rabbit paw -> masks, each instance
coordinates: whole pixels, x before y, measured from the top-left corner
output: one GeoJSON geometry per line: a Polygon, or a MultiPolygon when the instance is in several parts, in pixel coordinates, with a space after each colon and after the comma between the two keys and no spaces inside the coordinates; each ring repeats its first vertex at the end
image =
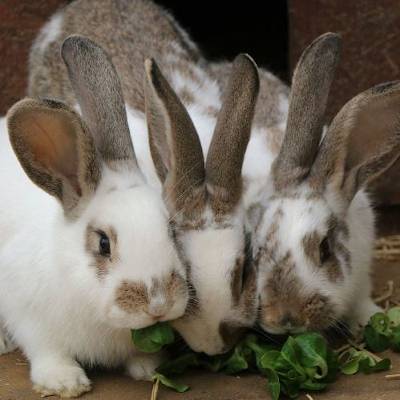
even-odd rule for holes
{"type": "Polygon", "coordinates": [[[67,360],[68,361],[56,360],[41,360],[43,361],[33,363],[31,375],[34,386],[33,389],[44,397],[54,395],[66,398],[78,397],[82,394],[91,390],[91,384],[84,371],[76,362],[67,360]]]}
{"type": "Polygon", "coordinates": [[[162,359],[160,354],[137,354],[131,357],[127,364],[127,371],[130,376],[136,380],[140,380],[151,381],[156,369],[160,364],[162,359]]]}
{"type": "Polygon", "coordinates": [[[14,351],[17,347],[9,337],[7,333],[0,327],[0,355],[8,353],[14,351]]]}
{"type": "Polygon", "coordinates": [[[370,299],[369,299],[359,305],[359,306],[354,314],[354,317],[350,320],[349,324],[349,328],[352,334],[356,336],[360,333],[368,322],[371,316],[376,313],[383,310],[378,306],[370,299]]]}

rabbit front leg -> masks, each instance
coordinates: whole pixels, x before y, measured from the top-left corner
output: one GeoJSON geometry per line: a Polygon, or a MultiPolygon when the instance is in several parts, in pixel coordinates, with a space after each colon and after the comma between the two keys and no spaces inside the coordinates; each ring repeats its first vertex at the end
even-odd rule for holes
{"type": "Polygon", "coordinates": [[[0,355],[9,353],[10,352],[14,351],[17,347],[10,337],[6,330],[2,324],[1,319],[0,321],[0,355]]]}
{"type": "Polygon", "coordinates": [[[77,397],[82,394],[91,390],[91,382],[86,376],[85,372],[75,359],[65,351],[61,343],[55,342],[53,338],[45,333],[36,326],[36,330],[32,329],[27,329],[35,326],[25,323],[24,330],[20,330],[18,338],[22,347],[30,362],[31,369],[30,374],[33,385],[33,389],[43,396],[57,395],[65,398],[77,397]]]}
{"type": "Polygon", "coordinates": [[[126,369],[129,376],[136,380],[140,380],[151,381],[156,369],[161,363],[163,359],[163,356],[161,352],[151,354],[139,353],[139,352],[133,354],[128,360],[126,364],[126,369]]]}
{"type": "Polygon", "coordinates": [[[76,397],[91,390],[91,383],[81,366],[72,358],[59,353],[50,352],[46,353],[38,354],[31,359],[31,379],[33,383],[33,388],[44,397],[54,395],[67,398],[76,397]]]}
{"type": "Polygon", "coordinates": [[[367,323],[372,315],[378,312],[382,312],[382,308],[375,304],[368,293],[363,296],[354,306],[348,320],[349,329],[352,334],[356,336],[360,333],[367,323]]]}

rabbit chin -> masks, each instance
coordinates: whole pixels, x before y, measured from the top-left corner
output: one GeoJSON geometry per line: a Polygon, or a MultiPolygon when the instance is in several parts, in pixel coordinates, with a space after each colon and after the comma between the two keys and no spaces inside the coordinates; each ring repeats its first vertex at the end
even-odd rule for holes
{"type": "Polygon", "coordinates": [[[221,334],[218,322],[215,326],[206,316],[201,317],[197,315],[193,317],[189,315],[185,315],[185,316],[171,322],[171,324],[182,337],[192,350],[212,356],[224,353],[229,350],[225,341],[221,334]]]}

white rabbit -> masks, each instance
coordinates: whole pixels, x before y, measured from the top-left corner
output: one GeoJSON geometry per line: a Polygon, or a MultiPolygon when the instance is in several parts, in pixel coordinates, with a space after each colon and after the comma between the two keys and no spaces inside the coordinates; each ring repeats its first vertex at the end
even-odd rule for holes
{"type": "Polygon", "coordinates": [[[328,33],[319,37],[303,52],[293,77],[287,127],[283,143],[274,160],[260,198],[252,207],[254,261],[259,271],[260,305],[259,323],[267,332],[280,334],[303,331],[307,329],[320,330],[347,325],[354,334],[360,325],[365,325],[371,315],[379,309],[372,301],[370,270],[374,240],[374,215],[370,200],[363,189],[367,183],[390,167],[400,154],[400,82],[379,85],[360,94],[348,102],[335,117],[322,139],[324,115],[329,91],[340,53],[340,39],[337,34],[328,33]],[[352,137],[357,135],[365,136],[365,145],[362,150],[352,145],[352,137]]]}
{"type": "MultiPolygon", "coordinates": [[[[233,345],[243,328],[253,325],[257,316],[256,272],[251,266],[251,254],[245,232],[245,211],[242,200],[242,183],[241,170],[250,132],[258,90],[258,73],[253,61],[247,56],[240,56],[229,67],[229,75],[222,90],[213,71],[194,44],[168,13],[150,1],[78,0],[55,15],[39,36],[31,51],[29,95],[36,97],[59,98],[74,107],[76,101],[70,88],[65,69],[59,55],[59,50],[65,38],[72,34],[84,35],[101,45],[111,56],[121,79],[130,126],[135,127],[133,139],[140,167],[148,179],[160,190],[160,179],[165,200],[169,210],[181,256],[188,269],[188,277],[192,287],[188,310],[184,317],[173,322],[174,326],[194,350],[213,354],[223,352],[233,345]],[[148,60],[144,69],[144,60],[155,58],[165,74],[165,79],[154,61],[148,60]],[[146,115],[150,134],[150,147],[146,126],[146,115]],[[150,152],[156,166],[154,170],[150,152]],[[205,164],[202,153],[207,154],[205,164]]],[[[260,153],[265,136],[261,131],[255,136],[254,149],[260,153]]]]}
{"type": "Polygon", "coordinates": [[[68,106],[58,101],[25,99],[13,106],[7,115],[9,139],[3,124],[0,140],[0,178],[3,188],[0,200],[0,352],[7,352],[14,346],[9,338],[23,350],[31,363],[31,377],[35,389],[44,396],[54,394],[66,397],[76,396],[90,389],[90,383],[79,363],[109,367],[124,365],[133,378],[149,378],[157,365],[158,357],[138,354],[132,345],[130,329],[142,328],[156,322],[178,318],[184,314],[188,299],[185,269],[178,257],[170,230],[167,211],[158,193],[147,184],[137,164],[129,132],[119,80],[112,64],[102,49],[87,40],[72,38],[64,43],[62,52],[82,113],[82,118],[68,106]]]}

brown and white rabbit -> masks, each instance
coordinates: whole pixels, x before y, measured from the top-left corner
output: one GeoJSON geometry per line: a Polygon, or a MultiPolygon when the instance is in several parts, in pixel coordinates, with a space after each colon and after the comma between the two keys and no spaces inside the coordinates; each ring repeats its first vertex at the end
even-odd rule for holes
{"type": "Polygon", "coordinates": [[[29,94],[34,97],[58,98],[78,108],[58,51],[66,37],[72,34],[83,35],[95,41],[109,53],[121,79],[129,123],[135,130],[132,136],[139,164],[148,181],[164,193],[178,247],[188,270],[192,296],[186,316],[172,323],[193,349],[211,354],[223,352],[234,343],[242,329],[254,324],[257,313],[256,275],[249,262],[250,255],[246,245],[245,212],[242,202],[242,184],[241,169],[250,131],[258,90],[258,76],[256,66],[248,56],[240,55],[230,67],[231,73],[223,94],[206,62],[196,47],[169,14],[150,1],[99,0],[77,0],[55,15],[39,36],[31,51],[29,94]],[[203,154],[207,154],[205,163],[203,154]],[[150,136],[147,132],[146,119],[150,136]]]}
{"type": "Polygon", "coordinates": [[[3,118],[0,127],[0,177],[3,187],[0,204],[0,354],[10,351],[17,345],[24,351],[31,364],[31,378],[35,389],[45,396],[55,394],[65,397],[73,397],[90,390],[90,383],[81,365],[112,367],[125,366],[131,376],[138,379],[150,378],[159,361],[158,356],[144,355],[136,351],[131,340],[131,330],[180,317],[186,310],[188,295],[185,269],[178,256],[170,230],[167,210],[157,191],[146,183],[137,163],[130,136],[120,84],[113,65],[102,49],[87,40],[72,38],[64,43],[62,52],[74,91],[82,112],[82,117],[66,104],[54,100],[23,99],[12,107],[7,116],[9,139],[3,118]]]}
{"type": "Polygon", "coordinates": [[[323,135],[324,114],[330,87],[339,58],[341,40],[337,34],[328,33],[317,38],[303,53],[294,72],[286,131],[282,146],[270,160],[263,193],[250,210],[252,222],[254,259],[259,272],[260,304],[259,322],[262,328],[271,333],[283,334],[311,329],[324,330],[330,327],[346,324],[354,334],[360,325],[364,325],[378,308],[371,299],[371,262],[374,243],[374,213],[369,198],[364,189],[367,183],[386,170],[400,156],[400,82],[395,82],[378,85],[356,96],[341,109],[323,135]],[[357,135],[363,135],[367,144],[363,150],[353,147],[352,138],[357,135]]]}

